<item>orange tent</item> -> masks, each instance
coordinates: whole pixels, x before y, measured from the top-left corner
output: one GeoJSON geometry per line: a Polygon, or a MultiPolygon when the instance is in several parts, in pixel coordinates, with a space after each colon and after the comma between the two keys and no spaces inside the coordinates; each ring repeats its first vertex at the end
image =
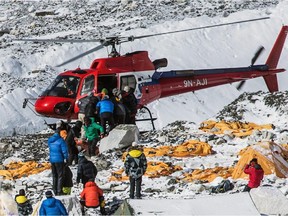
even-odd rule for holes
{"type": "Polygon", "coordinates": [[[270,141],[267,141],[253,145],[241,150],[239,154],[241,157],[236,165],[232,176],[234,179],[239,178],[246,178],[249,176],[243,172],[245,165],[249,163],[252,158],[257,158],[259,163],[262,167],[266,175],[273,174],[281,178],[288,178],[288,150],[282,147],[282,146],[270,141]]]}
{"type": "Polygon", "coordinates": [[[25,162],[13,162],[5,166],[6,169],[4,170],[0,170],[0,176],[2,176],[6,179],[16,179],[34,174],[36,174],[48,169],[50,169],[51,166],[50,163],[38,163],[34,161],[29,161],[25,162]]]}
{"type": "MultiPolygon", "coordinates": [[[[158,161],[149,161],[148,164],[147,169],[144,175],[150,178],[156,178],[162,176],[168,176],[176,171],[182,170],[183,169],[179,166],[175,166],[170,163],[166,163],[158,161]]],[[[115,171],[113,172],[110,178],[110,181],[124,181],[130,179],[124,173],[124,169],[119,169],[121,170],[115,171]]]]}
{"type": "Polygon", "coordinates": [[[216,167],[214,168],[210,168],[203,170],[197,169],[195,170],[191,173],[185,173],[184,176],[185,176],[182,180],[189,182],[196,180],[206,181],[211,182],[217,177],[222,177],[225,179],[232,176],[232,175],[234,168],[232,167],[224,168],[226,167],[216,167]]]}
{"type": "Polygon", "coordinates": [[[272,129],[272,124],[260,125],[258,125],[254,123],[231,122],[222,121],[218,122],[212,121],[213,120],[209,120],[202,123],[201,122],[201,126],[199,129],[203,130],[203,131],[212,133],[217,134],[223,134],[227,132],[227,131],[234,135],[238,137],[243,137],[251,135],[254,130],[272,129]]]}
{"type": "Polygon", "coordinates": [[[162,156],[181,157],[200,156],[204,156],[208,155],[212,153],[212,148],[208,143],[197,141],[199,140],[190,140],[178,146],[162,146],[155,148],[144,148],[144,153],[147,157],[162,156]]]}

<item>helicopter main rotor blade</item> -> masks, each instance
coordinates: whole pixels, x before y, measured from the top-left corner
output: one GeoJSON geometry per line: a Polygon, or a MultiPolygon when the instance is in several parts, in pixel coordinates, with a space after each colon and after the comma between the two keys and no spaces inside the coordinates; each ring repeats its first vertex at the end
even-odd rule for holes
{"type": "Polygon", "coordinates": [[[91,53],[101,49],[104,47],[102,44],[89,50],[83,53],[68,60],[56,66],[57,67],[59,67],[71,62],[76,60],[91,53]]]}
{"type": "Polygon", "coordinates": [[[168,32],[152,34],[148,35],[138,36],[131,36],[128,41],[133,41],[135,39],[140,39],[150,37],[162,35],[177,33],[189,31],[198,30],[202,29],[218,27],[228,25],[238,24],[241,23],[257,21],[266,19],[270,19],[270,17],[264,17],[262,18],[258,18],[246,20],[239,21],[227,23],[218,24],[207,26],[197,27],[188,29],[172,31],[168,32]]]}
{"type": "Polygon", "coordinates": [[[24,41],[31,42],[47,42],[58,43],[56,42],[61,43],[75,43],[92,42],[99,42],[102,40],[98,39],[81,40],[73,39],[32,39],[26,38],[28,39],[14,39],[14,41],[22,41],[26,42],[24,41]]]}

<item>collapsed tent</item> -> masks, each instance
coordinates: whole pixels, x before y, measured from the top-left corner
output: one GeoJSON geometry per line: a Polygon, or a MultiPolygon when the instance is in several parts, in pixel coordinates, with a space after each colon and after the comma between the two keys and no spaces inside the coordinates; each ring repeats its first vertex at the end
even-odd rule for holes
{"type": "Polygon", "coordinates": [[[249,176],[243,172],[245,165],[249,163],[252,158],[257,158],[259,163],[262,167],[264,171],[265,175],[274,174],[281,178],[288,178],[288,150],[277,144],[271,141],[267,141],[253,145],[241,150],[239,154],[241,157],[236,165],[233,173],[231,177],[235,179],[238,178],[246,178],[249,176]]]}
{"type": "MultiPolygon", "coordinates": [[[[162,146],[155,148],[152,147],[143,149],[143,153],[144,153],[146,157],[168,156],[173,157],[181,157],[202,156],[206,156],[213,153],[212,147],[207,143],[198,141],[199,140],[190,140],[188,141],[183,143],[183,144],[175,146],[162,146]]],[[[127,153],[128,152],[125,152],[122,157],[123,162],[124,161],[126,157],[127,153]]]]}
{"type": "Polygon", "coordinates": [[[2,176],[5,178],[3,179],[8,179],[13,180],[11,179],[16,179],[34,174],[36,174],[48,169],[50,169],[51,166],[50,163],[44,162],[46,163],[38,163],[34,161],[23,162],[19,161],[20,162],[12,162],[5,166],[5,169],[1,170],[0,171],[0,176],[2,176]]]}
{"type": "MultiPolygon", "coordinates": [[[[171,163],[166,163],[158,161],[149,161],[147,165],[147,169],[144,175],[150,178],[156,178],[162,176],[168,176],[176,171],[182,170],[183,169],[179,166],[172,165],[171,163]]],[[[111,174],[110,181],[124,181],[129,180],[129,177],[124,174],[124,169],[119,169],[121,170],[115,171],[111,174]]]]}
{"type": "Polygon", "coordinates": [[[184,176],[185,176],[182,180],[184,181],[191,182],[195,180],[200,180],[206,182],[206,181],[211,182],[217,177],[221,177],[225,179],[231,177],[234,170],[234,168],[232,167],[216,167],[214,168],[210,168],[203,170],[197,169],[192,171],[194,172],[190,173],[185,173],[184,176]]]}
{"type": "Polygon", "coordinates": [[[265,129],[268,130],[273,128],[273,124],[258,125],[254,123],[231,122],[222,121],[218,122],[212,120],[208,120],[201,123],[201,125],[199,129],[208,132],[216,134],[224,134],[229,133],[234,135],[235,136],[239,137],[243,137],[251,135],[254,130],[261,130],[265,129]]]}
{"type": "Polygon", "coordinates": [[[163,156],[180,157],[201,156],[205,156],[211,154],[212,154],[212,148],[208,143],[197,141],[199,140],[190,140],[188,141],[183,143],[183,144],[176,146],[163,146],[156,148],[144,148],[144,155],[145,153],[146,157],[163,156]]]}

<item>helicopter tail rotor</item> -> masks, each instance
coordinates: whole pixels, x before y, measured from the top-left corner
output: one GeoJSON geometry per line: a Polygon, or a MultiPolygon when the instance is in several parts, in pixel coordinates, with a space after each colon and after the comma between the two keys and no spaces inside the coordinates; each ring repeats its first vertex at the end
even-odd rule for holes
{"type": "Polygon", "coordinates": [[[251,61],[251,66],[253,66],[256,61],[262,53],[263,52],[265,48],[262,46],[260,46],[254,56],[251,61]]]}
{"type": "MultiPolygon", "coordinates": [[[[265,48],[262,46],[260,46],[254,55],[254,56],[251,60],[251,65],[252,67],[257,60],[264,50],[265,48]]],[[[243,80],[237,85],[236,89],[240,91],[243,87],[246,81],[244,80],[243,80]]]]}

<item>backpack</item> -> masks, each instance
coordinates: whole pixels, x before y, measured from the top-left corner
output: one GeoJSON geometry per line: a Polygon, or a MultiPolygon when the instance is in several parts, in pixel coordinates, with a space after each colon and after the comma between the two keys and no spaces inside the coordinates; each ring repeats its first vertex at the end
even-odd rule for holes
{"type": "Polygon", "coordinates": [[[228,180],[222,180],[219,185],[212,187],[212,191],[210,192],[215,193],[224,193],[228,191],[233,189],[234,187],[233,183],[232,183],[228,180]]]}

